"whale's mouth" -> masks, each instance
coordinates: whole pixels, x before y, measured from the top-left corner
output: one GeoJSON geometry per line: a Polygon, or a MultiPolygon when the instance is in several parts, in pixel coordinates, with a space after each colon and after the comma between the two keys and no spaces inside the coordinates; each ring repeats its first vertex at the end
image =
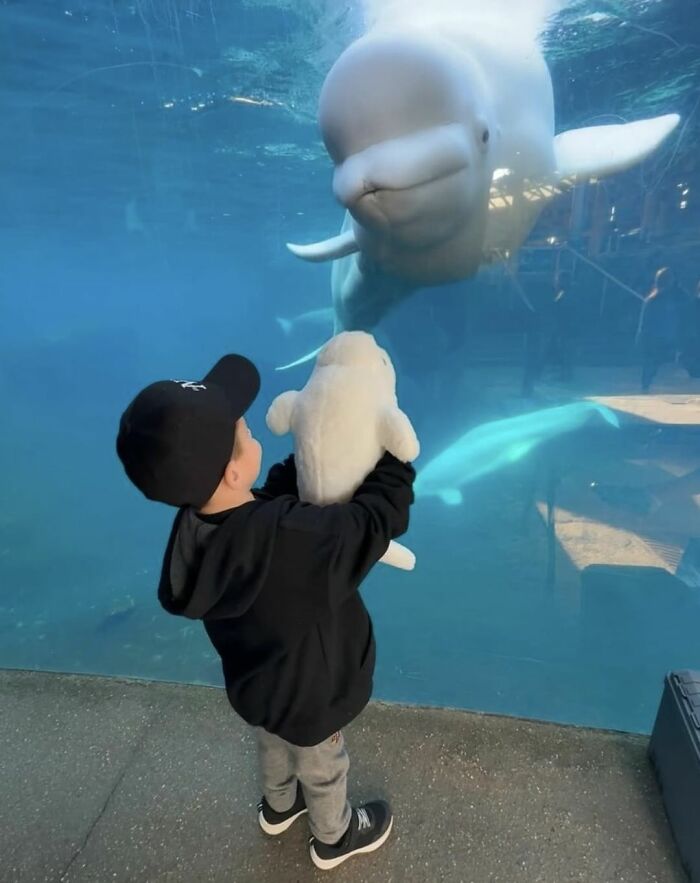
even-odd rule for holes
{"type": "Polygon", "coordinates": [[[398,138],[380,142],[352,155],[336,167],[334,178],[334,193],[339,202],[344,205],[356,223],[334,238],[304,246],[287,244],[291,251],[302,259],[315,262],[339,259],[364,250],[376,261],[389,252],[400,251],[405,262],[407,252],[426,249],[452,241],[463,232],[475,205],[479,205],[478,171],[474,158],[476,154],[467,130],[462,125],[451,124],[427,129],[398,138]]]}
{"type": "Polygon", "coordinates": [[[339,202],[351,211],[363,200],[376,198],[380,192],[413,190],[455,175],[466,170],[470,161],[470,142],[464,128],[456,123],[421,131],[402,137],[381,142],[351,156],[335,169],[333,185],[334,193],[339,202]]]}

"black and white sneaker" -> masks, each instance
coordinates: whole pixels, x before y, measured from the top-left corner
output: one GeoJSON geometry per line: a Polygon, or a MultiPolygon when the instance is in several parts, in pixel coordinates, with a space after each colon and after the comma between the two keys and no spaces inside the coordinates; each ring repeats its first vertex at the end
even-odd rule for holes
{"type": "Polygon", "coordinates": [[[296,800],[293,806],[286,813],[279,813],[272,809],[264,796],[258,805],[259,819],[260,826],[265,833],[274,836],[284,833],[300,816],[308,812],[300,783],[298,783],[296,800]]]}
{"type": "Polygon", "coordinates": [[[313,863],[321,870],[330,870],[338,866],[352,856],[373,852],[382,846],[390,835],[393,824],[393,816],[389,804],[381,800],[366,804],[353,810],[349,826],[343,838],[335,845],[329,845],[321,842],[312,837],[309,841],[311,845],[310,852],[313,863]]]}

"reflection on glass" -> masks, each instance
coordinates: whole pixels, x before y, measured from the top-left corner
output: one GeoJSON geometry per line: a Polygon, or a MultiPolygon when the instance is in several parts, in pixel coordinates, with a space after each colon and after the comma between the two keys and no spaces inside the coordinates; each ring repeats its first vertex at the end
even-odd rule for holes
{"type": "MultiPolygon", "coordinates": [[[[264,412],[277,393],[306,383],[316,350],[338,329],[370,328],[396,365],[399,402],[420,434],[422,483],[407,539],[420,564],[412,574],[376,569],[363,590],[379,638],[375,696],[639,731],[650,730],[667,669],[700,667],[700,316],[698,110],[700,21],[690,21],[683,0],[625,5],[626,23],[585,3],[565,7],[544,29],[539,80],[513,77],[521,61],[515,50],[498,59],[500,78],[469,74],[470,111],[465,122],[444,95],[452,69],[431,78],[406,61],[400,77],[384,77],[381,54],[354,72],[354,93],[326,108],[334,132],[324,131],[317,101],[334,63],[373,21],[380,32],[410,10],[414,35],[435,26],[434,16],[472,4],[358,3],[139,0],[127,5],[98,0],[66,5],[7,3],[1,9],[14,38],[3,58],[1,353],[3,501],[0,514],[0,665],[221,683],[220,663],[198,625],[164,615],[154,594],[172,512],[139,499],[124,478],[113,449],[118,414],[137,389],[158,378],[199,376],[224,352],[244,352],[259,364],[264,388],[250,415],[269,465],[286,455],[288,442],[265,433],[264,412]],[[434,102],[399,104],[406,86],[434,102]],[[303,243],[316,266],[291,254],[286,243],[303,243]],[[396,132],[399,109],[419,121],[396,132]]],[[[498,3],[482,8],[480,22],[534,42],[539,27],[524,2],[513,20],[495,17],[498,3]]],[[[453,19],[436,33],[465,47],[465,30],[453,19]]]]}

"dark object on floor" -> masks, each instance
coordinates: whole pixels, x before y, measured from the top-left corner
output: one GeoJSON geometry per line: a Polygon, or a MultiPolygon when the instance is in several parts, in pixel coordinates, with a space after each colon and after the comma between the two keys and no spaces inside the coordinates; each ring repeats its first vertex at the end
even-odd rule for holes
{"type": "Polygon", "coordinates": [[[684,864],[692,883],[700,883],[700,763],[700,672],[678,671],[666,676],[664,692],[651,739],[649,753],[659,780],[669,821],[684,864]]]}
{"type": "Polygon", "coordinates": [[[601,484],[593,482],[590,487],[597,496],[609,505],[640,515],[647,515],[651,513],[654,507],[654,500],[650,491],[643,487],[630,487],[601,484]]]}
{"type": "Polygon", "coordinates": [[[132,618],[137,605],[131,598],[129,601],[122,605],[115,608],[104,616],[96,628],[97,633],[106,633],[116,629],[128,622],[132,618]]]}

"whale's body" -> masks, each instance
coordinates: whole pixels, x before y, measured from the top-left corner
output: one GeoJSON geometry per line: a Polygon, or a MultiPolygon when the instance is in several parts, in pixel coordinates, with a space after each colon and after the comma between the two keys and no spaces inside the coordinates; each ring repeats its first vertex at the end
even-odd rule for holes
{"type": "Polygon", "coordinates": [[[674,114],[628,124],[579,129],[556,135],[552,80],[534,29],[518,27],[518,17],[481,12],[477,0],[466,0],[461,4],[438,2],[421,6],[406,0],[413,13],[402,18],[402,3],[390,4],[365,35],[347,48],[327,75],[319,100],[319,119],[324,141],[335,167],[332,189],[346,211],[340,235],[308,246],[288,245],[295,255],[312,262],[333,260],[331,283],[336,331],[373,328],[388,310],[419,288],[470,278],[485,264],[508,259],[522,246],[545,205],[568,187],[629,168],[647,158],[677,126],[680,118],[674,114]]]}
{"type": "Polygon", "coordinates": [[[457,505],[463,500],[460,488],[486,475],[520,460],[536,447],[549,439],[577,430],[592,419],[599,417],[612,427],[619,427],[618,417],[609,409],[592,402],[576,402],[483,424],[469,431],[435,457],[419,471],[415,484],[416,497],[436,496],[449,505],[457,505]]]}

